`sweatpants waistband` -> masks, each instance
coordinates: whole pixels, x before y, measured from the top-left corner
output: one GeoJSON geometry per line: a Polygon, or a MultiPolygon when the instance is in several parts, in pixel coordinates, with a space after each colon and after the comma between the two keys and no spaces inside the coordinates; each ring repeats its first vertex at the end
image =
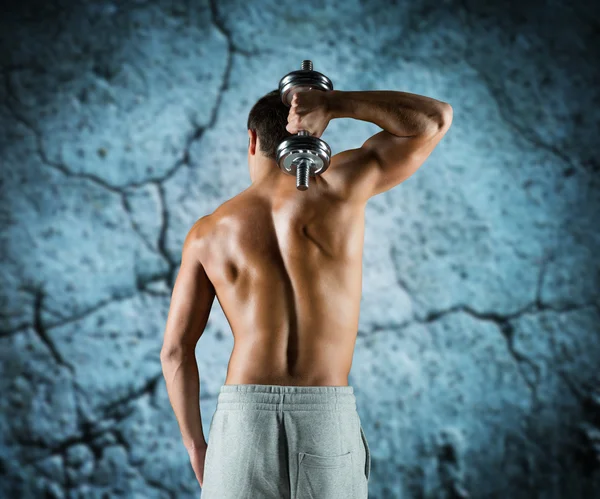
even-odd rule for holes
{"type": "Polygon", "coordinates": [[[216,410],[222,409],[227,410],[239,410],[306,411],[332,410],[337,411],[356,411],[356,401],[353,386],[293,386],[250,384],[242,384],[240,385],[222,385],[217,400],[216,410]]]}

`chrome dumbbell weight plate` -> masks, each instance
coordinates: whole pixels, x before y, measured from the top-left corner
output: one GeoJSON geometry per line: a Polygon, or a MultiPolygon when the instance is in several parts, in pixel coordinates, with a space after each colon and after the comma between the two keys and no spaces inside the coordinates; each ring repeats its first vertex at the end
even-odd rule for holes
{"type": "Polygon", "coordinates": [[[281,169],[288,174],[296,176],[296,185],[298,190],[304,191],[308,189],[309,178],[323,173],[328,167],[330,163],[331,151],[328,145],[319,138],[310,136],[308,132],[300,131],[300,134],[284,139],[279,145],[277,151],[277,161],[281,169]]]}
{"type": "Polygon", "coordinates": [[[296,175],[296,170],[298,163],[301,159],[305,159],[309,162],[310,176],[315,176],[324,172],[328,167],[330,162],[331,152],[330,147],[322,139],[308,135],[295,135],[285,139],[278,145],[277,152],[277,162],[282,170],[291,175],[296,175]]]}
{"type": "Polygon", "coordinates": [[[308,70],[298,70],[290,73],[280,80],[279,86],[279,90],[282,100],[285,105],[290,106],[294,94],[299,91],[314,90],[329,91],[333,90],[333,85],[330,79],[324,75],[316,71],[308,70]]]}

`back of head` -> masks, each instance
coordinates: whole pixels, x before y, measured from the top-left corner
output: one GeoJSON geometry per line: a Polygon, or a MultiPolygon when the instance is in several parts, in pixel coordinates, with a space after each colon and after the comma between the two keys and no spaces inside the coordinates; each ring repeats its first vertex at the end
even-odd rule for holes
{"type": "Polygon", "coordinates": [[[289,108],[281,101],[280,92],[276,89],[261,97],[252,108],[249,114],[247,128],[256,131],[260,142],[260,151],[267,157],[276,161],[276,148],[283,139],[292,135],[286,130],[289,108]]]}

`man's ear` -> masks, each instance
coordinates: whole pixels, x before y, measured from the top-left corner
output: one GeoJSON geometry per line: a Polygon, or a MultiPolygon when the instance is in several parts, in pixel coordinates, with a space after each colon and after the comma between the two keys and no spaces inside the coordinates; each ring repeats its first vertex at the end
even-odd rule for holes
{"type": "Polygon", "coordinates": [[[251,129],[248,130],[249,139],[248,148],[249,146],[249,151],[251,155],[255,155],[256,153],[257,137],[256,131],[251,129]]]}

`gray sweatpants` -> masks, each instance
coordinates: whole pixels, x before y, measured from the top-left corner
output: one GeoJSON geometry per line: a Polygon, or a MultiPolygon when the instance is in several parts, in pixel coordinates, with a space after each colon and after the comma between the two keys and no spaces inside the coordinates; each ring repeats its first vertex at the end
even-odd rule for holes
{"type": "Polygon", "coordinates": [[[371,462],[369,448],[356,407],[356,401],[352,386],[290,386],[248,384],[244,385],[223,385],[218,396],[216,410],[210,424],[201,499],[366,499],[371,462]]]}

